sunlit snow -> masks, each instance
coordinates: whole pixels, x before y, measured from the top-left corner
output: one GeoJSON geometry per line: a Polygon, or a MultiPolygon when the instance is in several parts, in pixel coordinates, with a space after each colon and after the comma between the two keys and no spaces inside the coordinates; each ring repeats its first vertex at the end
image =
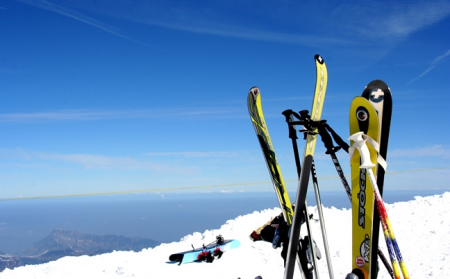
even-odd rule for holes
{"type": "MultiPolygon", "coordinates": [[[[248,236],[253,230],[280,213],[280,209],[274,208],[239,217],[228,221],[219,228],[194,233],[186,236],[178,242],[169,243],[139,252],[115,252],[95,256],[67,257],[45,264],[20,267],[13,270],[8,269],[0,273],[0,279],[21,278],[64,279],[75,278],[109,278],[231,278],[252,279],[259,275],[264,279],[275,278],[282,278],[284,270],[283,261],[280,255],[281,249],[273,249],[269,242],[252,242],[248,236]],[[212,263],[194,263],[179,265],[167,263],[169,254],[190,250],[193,244],[196,248],[213,241],[219,233],[227,239],[237,239],[242,243],[239,248],[227,251],[223,256],[212,263]]],[[[450,272],[450,220],[449,216],[450,192],[429,197],[416,197],[414,201],[386,204],[387,210],[401,251],[411,278],[446,278],[450,272]]],[[[351,210],[331,208],[323,208],[335,278],[343,279],[347,273],[351,271],[351,210]]],[[[318,222],[313,221],[313,235],[324,256],[323,243],[318,222]]],[[[320,278],[329,278],[325,257],[319,261],[320,278]]],[[[378,279],[391,278],[381,264],[378,279]]],[[[387,257],[383,236],[381,232],[380,246],[387,257]]],[[[317,208],[311,207],[310,212],[315,213],[317,208]]],[[[293,278],[300,278],[297,270],[293,278]]]]}

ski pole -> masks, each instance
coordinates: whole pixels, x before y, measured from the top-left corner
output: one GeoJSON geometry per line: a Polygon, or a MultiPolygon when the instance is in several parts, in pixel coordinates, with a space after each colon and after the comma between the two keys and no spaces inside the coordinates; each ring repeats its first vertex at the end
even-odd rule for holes
{"type": "MultiPolygon", "coordinates": [[[[307,133],[305,146],[302,164],[303,168],[300,174],[298,184],[293,221],[291,228],[291,235],[289,239],[289,243],[286,257],[286,261],[284,277],[286,279],[292,279],[294,272],[294,267],[295,255],[300,234],[301,217],[300,212],[304,208],[307,194],[310,172],[316,145],[317,133],[307,133]]],[[[316,54],[314,58],[316,63],[316,83],[311,113],[311,119],[315,121],[319,121],[321,116],[327,87],[328,75],[326,65],[323,59],[320,55],[316,54]]]]}
{"type": "Polygon", "coordinates": [[[393,268],[394,272],[396,278],[401,278],[398,269],[398,265],[399,265],[404,278],[409,279],[410,278],[408,273],[396,239],[383,201],[377,185],[376,179],[372,169],[375,165],[371,162],[370,157],[370,153],[368,148],[366,144],[367,137],[363,132],[359,132],[350,136],[348,139],[354,141],[352,147],[358,149],[361,159],[361,164],[360,168],[365,168],[367,171],[374,191],[375,197],[376,202],[386,241],[388,248],[393,248],[398,259],[398,263],[392,256],[390,250],[390,255],[393,268]]]}
{"type": "Polygon", "coordinates": [[[335,167],[338,174],[340,178],[348,197],[349,197],[350,203],[352,199],[351,194],[351,189],[345,177],[342,169],[338,159],[334,151],[330,155],[335,167]]]}
{"type": "MultiPolygon", "coordinates": [[[[286,121],[288,124],[289,134],[289,138],[291,138],[293,147],[294,155],[296,166],[298,177],[300,177],[301,171],[301,166],[298,149],[297,140],[298,139],[296,131],[295,126],[291,124],[293,119],[292,120],[292,115],[296,113],[291,110],[285,110],[282,114],[286,117],[286,121]]],[[[307,208],[307,203],[305,199],[304,213],[306,217],[305,220],[307,227],[309,237],[309,241],[312,253],[312,259],[314,267],[314,271],[317,279],[319,279],[316,256],[315,245],[314,245],[312,233],[309,220],[309,216],[307,208]]]]}
{"type": "Polygon", "coordinates": [[[381,260],[385,266],[388,272],[392,279],[395,279],[394,271],[393,270],[380,248],[378,246],[377,252],[378,256],[381,260]]]}
{"type": "Polygon", "coordinates": [[[324,243],[325,252],[327,260],[327,264],[330,277],[330,279],[334,279],[334,275],[333,270],[332,263],[330,255],[326,229],[325,223],[325,219],[323,215],[322,203],[321,201],[318,183],[318,179],[316,173],[315,164],[313,160],[311,171],[313,184],[314,186],[316,200],[318,212],[319,214],[320,224],[322,232],[322,236],[324,243]]]}
{"type": "MultiPolygon", "coordinates": [[[[320,224],[322,233],[322,237],[324,242],[324,247],[327,260],[327,264],[330,277],[332,279],[334,278],[334,274],[330,255],[326,229],[322,206],[318,184],[314,160],[313,159],[311,171],[312,179],[314,187],[315,194],[317,207],[319,215],[320,224]]],[[[293,122],[293,115],[301,121],[306,119],[310,119],[309,114],[308,116],[307,111],[303,111],[299,114],[298,114],[291,110],[287,110],[282,113],[286,118],[289,128],[289,136],[292,140],[294,148],[294,152],[298,175],[300,176],[301,171],[298,150],[296,141],[297,137],[295,126],[295,122],[293,122]]],[[[314,247],[314,244],[311,239],[311,247],[314,247]]],[[[305,127],[306,128],[305,132],[307,132],[309,128],[305,127]]]]}

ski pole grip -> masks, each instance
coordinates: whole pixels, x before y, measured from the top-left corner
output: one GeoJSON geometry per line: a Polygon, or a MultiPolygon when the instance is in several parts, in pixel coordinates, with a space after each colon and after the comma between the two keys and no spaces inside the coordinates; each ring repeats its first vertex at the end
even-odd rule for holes
{"type": "Polygon", "coordinates": [[[360,154],[361,161],[360,168],[364,168],[366,169],[374,167],[376,165],[371,162],[369,149],[368,148],[366,144],[367,139],[363,132],[359,132],[350,136],[348,139],[354,141],[352,147],[358,149],[358,150],[360,154]]]}
{"type": "Polygon", "coordinates": [[[327,149],[325,153],[328,154],[334,153],[339,150],[340,147],[334,147],[333,142],[331,137],[327,131],[325,127],[325,123],[322,123],[324,124],[318,126],[318,131],[322,141],[323,142],[326,149],[327,149]]]}
{"type": "Polygon", "coordinates": [[[286,121],[288,125],[289,133],[289,138],[293,139],[297,139],[297,136],[295,128],[292,124],[291,126],[292,119],[292,115],[295,115],[295,113],[293,110],[289,109],[282,112],[282,113],[285,117],[286,121]]]}

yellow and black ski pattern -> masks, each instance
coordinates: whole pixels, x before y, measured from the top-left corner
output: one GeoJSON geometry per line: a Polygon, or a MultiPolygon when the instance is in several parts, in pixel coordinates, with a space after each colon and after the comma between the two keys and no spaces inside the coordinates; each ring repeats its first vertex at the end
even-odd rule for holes
{"type": "Polygon", "coordinates": [[[293,210],[282,175],[275,153],[264,117],[261,102],[261,94],[258,87],[254,87],[249,90],[247,102],[249,114],[264,156],[267,167],[276,193],[285,219],[288,225],[292,225],[293,214],[293,210]]]}
{"type": "MultiPolygon", "coordinates": [[[[377,247],[372,247],[372,231],[374,211],[374,191],[366,170],[365,168],[360,168],[361,162],[359,152],[354,152],[350,158],[351,170],[352,198],[352,265],[353,273],[357,274],[362,279],[370,279],[371,269],[370,255],[372,249],[377,249],[377,247]]],[[[376,111],[372,104],[366,99],[362,97],[357,97],[352,100],[349,114],[350,130],[350,136],[360,131],[377,142],[379,138],[379,122],[376,111]]],[[[368,145],[370,154],[370,158],[372,162],[377,162],[378,151],[374,149],[371,145],[368,145]]],[[[376,166],[372,170],[376,172],[376,166]]],[[[351,141],[350,145],[354,144],[351,141]]]]}

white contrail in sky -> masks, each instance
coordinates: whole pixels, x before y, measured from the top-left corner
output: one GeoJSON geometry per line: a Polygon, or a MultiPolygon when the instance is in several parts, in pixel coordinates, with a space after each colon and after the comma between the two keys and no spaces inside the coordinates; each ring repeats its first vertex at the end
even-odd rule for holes
{"type": "Polygon", "coordinates": [[[213,117],[227,118],[232,117],[238,117],[242,113],[232,108],[173,108],[169,109],[141,109],[119,110],[101,110],[79,109],[41,112],[21,113],[12,113],[0,114],[0,122],[19,122],[52,121],[92,121],[118,119],[148,119],[171,118],[183,119],[206,115],[213,117]]]}
{"type": "Polygon", "coordinates": [[[146,43],[132,38],[125,35],[121,33],[118,29],[99,21],[75,11],[52,3],[48,1],[42,0],[35,1],[29,0],[16,0],[16,1],[38,8],[42,9],[62,15],[76,20],[94,27],[111,34],[134,42],[148,46],[152,46],[146,43]]]}
{"type": "Polygon", "coordinates": [[[427,69],[418,76],[409,82],[409,84],[414,82],[415,81],[416,81],[424,76],[434,69],[441,61],[450,55],[450,49],[445,53],[435,58],[427,69]]]}

